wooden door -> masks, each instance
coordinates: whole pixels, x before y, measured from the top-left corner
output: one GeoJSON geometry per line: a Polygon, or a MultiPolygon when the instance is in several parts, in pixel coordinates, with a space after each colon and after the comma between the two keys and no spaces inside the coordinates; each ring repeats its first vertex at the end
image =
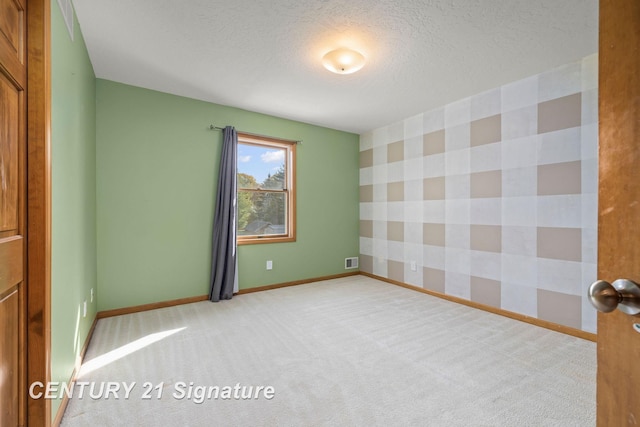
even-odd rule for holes
{"type": "MultiPolygon", "coordinates": [[[[627,278],[640,284],[640,243],[637,239],[640,235],[640,0],[600,0],[599,76],[599,206],[598,247],[598,278],[610,282],[620,278],[627,278]]],[[[598,322],[597,426],[629,426],[640,425],[640,333],[634,331],[634,323],[640,323],[640,316],[629,316],[617,310],[608,314],[598,313],[598,322]]]]}
{"type": "Polygon", "coordinates": [[[25,425],[26,375],[25,328],[26,324],[25,271],[25,189],[26,108],[26,17],[24,0],[0,0],[0,406],[0,426],[25,425]]]}

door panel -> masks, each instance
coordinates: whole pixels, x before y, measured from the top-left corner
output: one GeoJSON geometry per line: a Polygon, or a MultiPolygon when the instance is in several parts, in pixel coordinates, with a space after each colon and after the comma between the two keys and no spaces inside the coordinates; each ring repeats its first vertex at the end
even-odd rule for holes
{"type": "Polygon", "coordinates": [[[19,212],[18,205],[20,189],[18,183],[19,173],[19,153],[18,140],[19,129],[16,125],[20,123],[19,116],[21,108],[20,104],[21,92],[4,76],[0,76],[0,198],[0,237],[7,234],[13,234],[17,233],[19,212]]]}
{"type": "MultiPolygon", "coordinates": [[[[19,404],[18,400],[20,388],[19,387],[20,376],[16,369],[19,365],[20,354],[17,350],[20,345],[20,340],[19,331],[15,328],[10,328],[0,334],[0,359],[2,362],[0,365],[0,402],[2,402],[2,411],[0,411],[0,426],[14,426],[19,425],[19,404]]],[[[0,299],[0,325],[6,325],[14,324],[21,311],[20,307],[19,290],[14,290],[5,297],[0,299]]]]}
{"type": "Polygon", "coordinates": [[[21,33],[21,29],[23,24],[21,8],[17,2],[11,1],[3,1],[0,5],[0,32],[14,52],[16,57],[22,54],[21,44],[22,40],[21,33]]]}
{"type": "Polygon", "coordinates": [[[24,81],[25,73],[24,64],[26,56],[25,47],[25,9],[21,0],[0,0],[0,57],[2,60],[2,67],[9,72],[6,73],[19,81],[24,81]]]}
{"type": "Polygon", "coordinates": [[[25,158],[26,148],[26,115],[25,94],[26,83],[25,50],[25,10],[20,0],[0,0],[0,326],[0,400],[2,408],[0,412],[0,426],[25,425],[26,379],[26,368],[27,356],[25,351],[26,321],[26,285],[24,281],[25,259],[25,189],[26,166],[25,158]]]}
{"type": "Polygon", "coordinates": [[[0,298],[16,287],[23,279],[23,240],[21,236],[4,239],[0,239],[0,298]]]}
{"type": "MultiPolygon", "coordinates": [[[[611,282],[621,277],[640,283],[640,246],[635,239],[640,233],[640,4],[639,0],[600,0],[599,80],[599,206],[598,247],[598,278],[611,282]]],[[[608,314],[598,313],[598,320],[597,426],[613,426],[640,425],[640,333],[634,331],[633,324],[640,323],[640,317],[627,315],[617,310],[608,314]]]]}

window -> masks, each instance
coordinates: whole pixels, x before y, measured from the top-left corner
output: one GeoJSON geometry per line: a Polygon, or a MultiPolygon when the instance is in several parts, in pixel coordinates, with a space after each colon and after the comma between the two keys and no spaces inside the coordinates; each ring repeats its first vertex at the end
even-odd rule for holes
{"type": "Polygon", "coordinates": [[[238,244],[285,242],[295,241],[295,143],[268,138],[238,133],[238,173],[237,177],[238,193],[238,244]]]}

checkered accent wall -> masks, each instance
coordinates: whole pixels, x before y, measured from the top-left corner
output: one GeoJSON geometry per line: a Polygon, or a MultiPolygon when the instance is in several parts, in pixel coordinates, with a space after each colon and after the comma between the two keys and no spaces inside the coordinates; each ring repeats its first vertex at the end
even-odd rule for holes
{"type": "Polygon", "coordinates": [[[596,278],[597,226],[597,68],[597,54],[581,60],[459,101],[364,134],[360,138],[360,250],[361,270],[406,283],[590,332],[596,331],[596,313],[586,298],[587,288],[596,278]]]}

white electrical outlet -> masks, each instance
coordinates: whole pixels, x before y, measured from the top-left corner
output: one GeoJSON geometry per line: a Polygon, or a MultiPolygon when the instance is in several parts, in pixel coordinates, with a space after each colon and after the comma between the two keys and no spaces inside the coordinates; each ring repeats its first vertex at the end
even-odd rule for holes
{"type": "Polygon", "coordinates": [[[91,288],[90,293],[90,302],[93,302],[94,300],[94,290],[95,289],[91,288]]]}
{"type": "Polygon", "coordinates": [[[86,299],[83,303],[83,317],[86,317],[87,313],[87,303],[86,299]]]}
{"type": "Polygon", "coordinates": [[[411,271],[417,271],[417,268],[416,261],[412,261],[414,260],[410,261],[410,265],[411,271]]]}
{"type": "Polygon", "coordinates": [[[266,270],[272,270],[273,266],[273,262],[271,260],[267,260],[269,261],[266,261],[266,270]]]}

